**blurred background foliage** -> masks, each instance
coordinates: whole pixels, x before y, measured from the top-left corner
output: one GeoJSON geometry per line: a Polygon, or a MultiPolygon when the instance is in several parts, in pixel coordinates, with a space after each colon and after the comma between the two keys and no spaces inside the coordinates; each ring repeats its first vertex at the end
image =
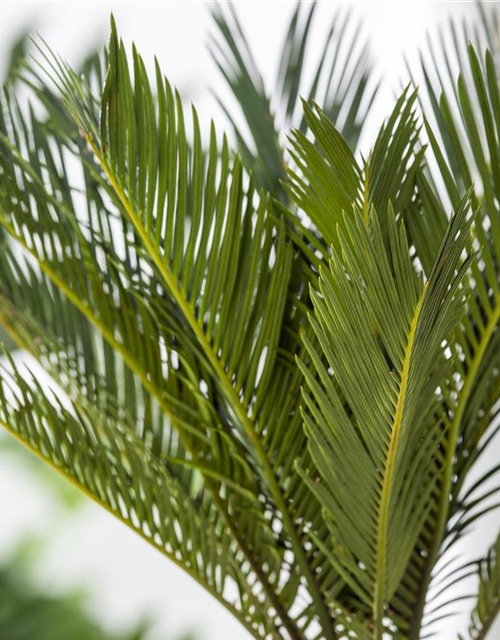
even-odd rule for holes
{"type": "Polygon", "coordinates": [[[66,593],[62,595],[48,593],[37,585],[32,574],[32,568],[44,546],[44,541],[29,539],[20,544],[11,558],[0,567],[0,637],[6,640],[144,640],[147,628],[146,624],[125,634],[114,634],[105,630],[87,613],[85,592],[66,593]]]}

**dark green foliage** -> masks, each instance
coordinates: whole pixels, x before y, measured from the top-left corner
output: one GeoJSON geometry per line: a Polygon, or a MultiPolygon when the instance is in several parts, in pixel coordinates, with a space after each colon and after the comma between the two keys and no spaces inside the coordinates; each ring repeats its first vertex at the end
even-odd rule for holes
{"type": "Polygon", "coordinates": [[[275,97],[270,100],[234,12],[217,12],[214,55],[247,120],[250,138],[237,132],[238,156],[212,126],[205,140],[194,109],[188,114],[157,63],[152,79],[135,47],[129,56],[113,25],[107,54],[86,65],[81,78],[40,42],[37,60],[42,70],[27,70],[25,79],[44,116],[19,106],[11,88],[2,93],[0,117],[0,221],[9,238],[0,257],[0,323],[15,342],[41,362],[61,394],[53,394],[8,357],[1,374],[0,419],[6,429],[194,577],[234,614],[256,639],[414,639],[427,637],[452,601],[447,589],[479,566],[479,597],[470,637],[484,637],[497,603],[495,551],[478,564],[455,567],[449,551],[492,506],[488,501],[499,489],[487,489],[499,468],[483,471],[471,487],[470,474],[495,433],[499,402],[500,96],[495,65],[483,42],[495,43],[492,34],[475,33],[476,47],[469,46],[452,30],[460,75],[457,82],[448,57],[445,62],[447,81],[424,66],[424,91],[405,88],[370,148],[361,157],[355,149],[374,94],[364,53],[337,17],[325,45],[326,53],[299,104],[306,48],[316,7],[294,9],[281,58],[275,97]],[[441,602],[425,612],[430,587],[442,581],[441,602]],[[285,133],[290,141],[284,165],[285,133]]]}

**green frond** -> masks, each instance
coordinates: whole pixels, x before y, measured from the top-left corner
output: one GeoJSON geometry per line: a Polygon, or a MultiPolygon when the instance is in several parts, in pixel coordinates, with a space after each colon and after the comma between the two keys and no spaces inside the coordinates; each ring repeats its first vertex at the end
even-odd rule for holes
{"type": "Polygon", "coordinates": [[[313,2],[306,6],[297,2],[290,19],[281,52],[274,86],[270,91],[265,85],[245,36],[236,12],[230,4],[226,11],[219,6],[212,12],[217,32],[211,37],[210,48],[215,62],[232,93],[248,130],[246,135],[239,124],[239,115],[219,101],[232,125],[245,166],[251,168],[258,185],[264,187],[273,195],[284,196],[279,183],[285,178],[284,161],[288,163],[282,135],[292,127],[305,131],[307,124],[301,105],[301,95],[310,105],[318,101],[329,119],[334,123],[351,149],[355,150],[364,124],[379,86],[372,81],[372,68],[367,43],[362,35],[361,24],[355,22],[350,12],[337,11],[333,17],[322,47],[322,55],[309,82],[305,81],[305,67],[309,52],[317,4],[313,2]]]}
{"type": "MultiPolygon", "coordinates": [[[[207,508],[193,500],[161,460],[156,459],[119,419],[94,412],[90,406],[83,406],[57,400],[54,394],[50,400],[33,375],[27,380],[26,372],[20,373],[11,360],[11,371],[2,369],[0,391],[0,420],[3,426],[40,457],[48,462],[96,501],[133,529],[197,580],[230,609],[253,634],[262,625],[268,625],[269,621],[254,618],[255,602],[247,596],[242,612],[230,605],[224,591],[227,586],[227,577],[236,574],[230,565],[238,562],[231,547],[231,538],[225,531],[221,532],[204,512],[207,508]]],[[[241,566],[236,571],[237,577],[241,576],[241,566]]]]}
{"type": "Polygon", "coordinates": [[[386,251],[378,217],[372,213],[367,227],[360,211],[345,217],[344,230],[339,235],[340,251],[334,252],[329,269],[321,272],[318,292],[313,293],[314,312],[311,320],[320,348],[307,341],[311,365],[301,364],[309,391],[305,396],[307,411],[304,416],[312,456],[319,472],[319,484],[309,479],[310,489],[320,497],[331,534],[330,559],[357,596],[369,607],[373,602],[377,637],[383,637],[387,608],[402,578],[426,516],[432,506],[431,497],[442,470],[442,458],[438,450],[445,437],[445,424],[440,416],[440,396],[452,369],[443,347],[464,316],[464,277],[470,262],[459,262],[468,241],[472,217],[468,215],[468,203],[464,202],[453,218],[428,281],[424,284],[415,271],[409,253],[404,229],[394,221],[392,212],[387,216],[390,248],[386,251]]]}
{"type": "MultiPolygon", "coordinates": [[[[178,463],[186,458],[186,453],[179,439],[152,396],[144,390],[114,351],[109,349],[82,314],[44,278],[39,279],[32,270],[28,279],[19,271],[13,273],[2,259],[2,309],[0,321],[21,346],[35,356],[61,389],[68,394],[77,409],[90,414],[92,428],[110,424],[107,437],[116,443],[119,430],[137,443],[134,478],[139,473],[141,464],[152,472],[157,492],[163,496],[164,506],[159,505],[155,494],[140,494],[141,513],[135,517],[132,511],[119,513],[97,490],[95,482],[107,484],[106,474],[93,458],[79,461],[72,450],[64,454],[80,467],[81,475],[61,463],[60,446],[64,452],[66,445],[53,434],[54,449],[36,451],[89,495],[107,508],[142,535],[150,531],[150,519],[156,514],[162,524],[162,533],[169,530],[163,512],[175,514],[175,505],[169,505],[168,482],[176,482],[177,492],[182,490],[186,502],[178,505],[184,518],[193,510],[192,525],[196,538],[182,521],[180,527],[171,521],[178,544],[191,550],[200,549],[200,532],[205,535],[213,525],[219,537],[223,531],[229,545],[231,539],[200,480],[198,472],[178,463]],[[200,522],[198,512],[206,522],[200,522]],[[162,470],[156,474],[156,466],[162,470]]],[[[226,603],[245,624],[275,629],[270,620],[260,621],[247,612],[234,610],[232,597],[224,599],[221,589],[230,582],[243,584],[249,577],[245,558],[238,555],[238,549],[213,541],[217,548],[210,552],[213,561],[227,553],[233,555],[233,571],[212,565],[210,576],[223,571],[225,583],[216,584],[206,576],[190,569],[194,556],[188,557],[168,546],[166,539],[147,534],[146,538],[226,603]]],[[[164,391],[177,427],[190,434],[200,451],[208,438],[200,428],[212,419],[211,434],[216,441],[218,429],[205,400],[203,405],[193,397],[190,385],[179,379],[176,385],[172,379],[164,391]]],[[[33,448],[42,439],[37,430],[30,438],[13,419],[6,423],[24,443],[33,448]]],[[[219,463],[219,478],[225,472],[241,492],[239,478],[245,466],[232,459],[226,471],[219,463]]],[[[90,442],[93,432],[88,431],[72,444],[79,449],[94,450],[96,443],[90,442]]],[[[127,483],[114,487],[116,501],[131,503],[127,483]]],[[[246,491],[241,506],[250,509],[252,492],[246,491]]],[[[242,588],[241,598],[251,606],[252,597],[242,588]]],[[[122,473],[122,455],[116,462],[115,473],[122,473]]],[[[263,544],[268,544],[265,530],[258,532],[263,544]]],[[[258,529],[260,520],[254,515],[252,525],[258,529]]],[[[36,415],[36,408],[30,407],[24,413],[36,415]]],[[[210,548],[210,542],[204,542],[202,546],[207,553],[210,548]]],[[[106,446],[101,442],[97,447],[101,452],[106,446]]]]}
{"type": "MultiPolygon", "coordinates": [[[[141,254],[131,245],[117,215],[107,211],[102,202],[103,193],[93,193],[102,177],[87,172],[88,208],[84,219],[78,219],[73,189],[63,175],[53,170],[50,181],[46,179],[45,166],[58,166],[53,157],[53,141],[31,148],[31,138],[45,140],[39,133],[41,125],[32,116],[29,124],[7,99],[4,105],[28,137],[19,145],[28,156],[24,159],[3,136],[2,171],[5,180],[0,195],[2,222],[16,243],[35,260],[52,285],[48,290],[34,270],[23,280],[23,269],[15,269],[11,274],[5,265],[3,292],[15,306],[12,312],[4,301],[4,324],[14,315],[17,321],[9,323],[13,335],[21,329],[18,309],[25,307],[39,319],[52,323],[52,335],[66,339],[63,345],[46,344],[46,353],[68,352],[79,364],[105,360],[100,376],[83,382],[80,371],[78,376],[81,386],[107,390],[106,399],[118,390],[127,400],[129,420],[154,451],[165,453],[180,477],[190,469],[176,461],[186,457],[185,449],[200,456],[193,466],[209,467],[206,480],[226,517],[238,518],[242,529],[256,547],[268,574],[266,581],[279,580],[284,550],[276,552],[280,547],[260,497],[262,493],[253,468],[248,473],[248,452],[227,425],[227,418],[214,416],[213,405],[215,398],[209,403],[199,387],[205,360],[188,348],[181,353],[174,346],[186,327],[177,307],[153,283],[147,264],[141,264],[141,254]],[[59,298],[67,301],[77,312],[78,321],[49,309],[59,298]],[[90,324],[105,341],[96,353],[92,353],[92,334],[86,324],[90,324]],[[122,229],[124,255],[117,255],[110,240],[117,240],[122,229]],[[171,437],[173,425],[185,443],[179,451],[173,446],[180,439],[171,437]],[[153,419],[158,413],[170,416],[171,423],[167,430],[164,420],[153,419]],[[25,211],[38,209],[38,216],[26,218],[25,211]],[[225,497],[221,484],[227,487],[231,497],[225,497]],[[253,490],[241,486],[241,482],[253,485],[253,490]],[[46,318],[47,304],[51,315],[46,318]],[[69,336],[77,343],[72,346],[69,336]]],[[[233,575],[233,581],[241,586],[241,602],[247,601],[255,585],[255,576],[246,569],[243,575],[233,575]]],[[[47,326],[30,329],[31,345],[36,345],[41,336],[47,336],[47,326]]],[[[257,628],[261,623],[249,619],[248,625],[257,628]]],[[[73,382],[75,377],[63,371],[62,375],[73,382]]],[[[31,346],[22,334],[22,347],[31,346]]],[[[57,151],[64,158],[63,146],[60,142],[57,151]]],[[[209,391],[218,398],[218,393],[210,386],[209,391]]]]}
{"type": "MultiPolygon", "coordinates": [[[[99,147],[90,139],[90,144],[109,181],[124,216],[130,221],[146,252],[192,332],[194,347],[201,352],[211,380],[227,403],[231,426],[246,442],[264,491],[276,506],[273,517],[281,518],[284,533],[289,539],[298,566],[310,585],[321,614],[321,597],[312,569],[300,544],[298,527],[285,498],[283,456],[285,449],[279,435],[287,425],[293,401],[289,396],[291,385],[297,386],[298,375],[281,362],[281,332],[291,266],[291,252],[285,238],[284,225],[273,226],[269,201],[261,194],[259,205],[251,183],[246,188],[239,158],[230,166],[227,145],[223,144],[220,176],[216,177],[218,158],[214,132],[211,139],[208,168],[203,176],[197,117],[193,110],[194,148],[190,168],[185,148],[185,124],[179,96],[175,95],[157,70],[156,86],[159,108],[156,122],[150,101],[151,92],[141,59],[134,53],[134,84],[130,80],[123,46],[113,33],[110,54],[110,68],[103,94],[99,147]],[[187,176],[191,176],[193,193],[190,237],[185,245],[187,176]],[[151,143],[156,129],[159,149],[168,150],[167,175],[151,143]],[[139,106],[134,119],[132,109],[119,107],[135,103],[139,106]]],[[[322,625],[327,628],[327,614],[324,610],[322,625]]],[[[300,433],[300,423],[295,419],[295,433],[300,433]]]]}

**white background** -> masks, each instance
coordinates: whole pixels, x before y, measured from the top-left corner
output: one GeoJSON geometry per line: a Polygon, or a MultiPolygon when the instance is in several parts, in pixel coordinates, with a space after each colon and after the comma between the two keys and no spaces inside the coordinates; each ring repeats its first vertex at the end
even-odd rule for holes
{"type": "MultiPolygon", "coordinates": [[[[15,458],[0,456],[0,558],[8,555],[9,551],[27,531],[49,532],[52,542],[38,569],[40,583],[56,591],[86,584],[92,609],[112,628],[121,629],[148,613],[158,622],[150,640],[175,640],[180,632],[192,630],[200,640],[244,640],[248,636],[222,607],[214,601],[196,584],[133,533],[98,507],[89,503],[73,517],[61,519],[60,512],[48,489],[15,458]]],[[[127,43],[133,40],[147,61],[157,56],[164,71],[186,100],[194,101],[205,122],[212,116],[219,122],[225,122],[208,90],[221,87],[221,82],[206,50],[206,37],[211,25],[209,3],[185,2],[106,3],[86,2],[42,3],[0,2],[0,74],[11,42],[22,29],[29,27],[39,30],[46,40],[71,63],[76,63],[92,47],[105,41],[111,10],[127,43]]],[[[323,33],[335,10],[350,5],[355,13],[364,19],[366,32],[370,34],[378,71],[384,82],[382,96],[378,101],[376,121],[387,114],[391,107],[393,94],[404,74],[403,51],[413,61],[426,33],[451,15],[457,17],[474,10],[470,3],[400,2],[323,2],[319,8],[318,34],[323,33]]],[[[239,15],[265,79],[271,82],[292,2],[237,2],[239,15]]],[[[491,541],[499,523],[494,515],[481,529],[475,540],[491,541]]],[[[438,637],[444,640],[455,638],[456,620],[444,623],[438,637]]],[[[316,55],[320,54],[321,40],[319,36],[314,43],[316,55]]],[[[373,132],[369,130],[365,136],[367,145],[373,132]]]]}

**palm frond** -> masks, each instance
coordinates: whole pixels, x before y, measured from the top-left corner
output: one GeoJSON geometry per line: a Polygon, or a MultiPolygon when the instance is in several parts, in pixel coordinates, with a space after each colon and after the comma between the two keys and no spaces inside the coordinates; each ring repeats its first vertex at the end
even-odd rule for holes
{"type": "MultiPolygon", "coordinates": [[[[269,572],[266,581],[282,578],[277,570],[284,554],[259,499],[260,490],[255,484],[256,473],[242,471],[248,464],[248,453],[237,438],[222,427],[226,417],[224,413],[217,417],[200,388],[199,360],[193,361],[188,349],[181,354],[172,347],[186,327],[181,321],[178,310],[161,291],[151,286],[151,273],[124,233],[124,255],[118,256],[109,241],[116,241],[122,228],[118,217],[107,210],[103,203],[103,194],[96,190],[97,174],[87,172],[88,207],[81,219],[74,189],[66,179],[63,144],[53,146],[54,140],[41,134],[44,125],[31,116],[28,123],[14,104],[5,97],[3,113],[17,124],[15,128],[5,121],[3,131],[17,131],[19,146],[25,157],[13,147],[11,140],[4,134],[2,160],[3,189],[0,194],[2,223],[11,236],[36,263],[52,287],[42,286],[41,275],[31,269],[26,277],[22,267],[9,272],[4,262],[4,323],[16,338],[23,327],[30,327],[31,344],[23,334],[19,343],[33,351],[41,336],[54,335],[65,340],[62,345],[46,343],[45,353],[72,353],[76,364],[85,368],[77,373],[83,390],[105,388],[104,409],[119,389],[128,415],[153,455],[164,454],[180,475],[179,460],[183,461],[185,448],[197,452],[199,458],[181,465],[184,473],[190,468],[188,490],[194,483],[193,467],[201,467],[223,513],[240,514],[241,529],[259,548],[260,559],[269,572]],[[58,296],[78,312],[76,316],[53,312],[58,296]],[[46,326],[32,326],[18,315],[18,306],[24,314],[25,308],[46,326]],[[104,359],[104,366],[98,377],[84,367],[104,359]],[[105,341],[97,351],[88,324],[92,326],[105,341]],[[173,425],[184,440],[184,447],[171,434],[173,425]],[[222,497],[221,481],[233,497],[222,497]],[[253,490],[245,492],[242,482],[254,484],[253,490]],[[168,358],[161,353],[169,342],[168,358]],[[52,168],[50,180],[46,177],[48,165],[52,168]],[[37,216],[26,216],[26,212],[35,210],[37,216]],[[48,320],[52,325],[51,333],[46,332],[48,320]],[[171,418],[166,427],[164,415],[171,418]],[[57,172],[60,160],[63,168],[57,172]],[[161,420],[153,418],[159,412],[161,420]]],[[[248,570],[247,559],[240,556],[242,574],[233,574],[232,583],[239,585],[240,619],[257,635],[259,629],[276,629],[272,620],[251,619],[255,606],[249,593],[260,588],[253,569],[248,570]]],[[[221,526],[219,512],[215,518],[213,502],[204,497],[217,531],[233,539],[243,534],[221,526]]],[[[74,363],[69,372],[63,369],[60,375],[69,382],[75,378],[74,363]]],[[[84,156],[82,170],[89,168],[84,156]]],[[[232,601],[222,599],[234,609],[232,601]]],[[[238,557],[236,548],[230,554],[238,557]]]]}
{"type": "MultiPolygon", "coordinates": [[[[425,577],[419,580],[421,584],[428,584],[435,563],[470,527],[478,517],[487,512],[483,508],[484,500],[463,500],[463,488],[470,471],[490,440],[488,433],[498,412],[499,386],[495,354],[498,347],[498,323],[500,319],[498,276],[500,237],[498,202],[500,183],[498,172],[498,149],[500,137],[500,105],[497,74],[492,55],[488,50],[481,59],[472,44],[467,44],[464,34],[453,28],[452,35],[454,43],[453,57],[432,47],[433,68],[440,53],[445,56],[448,77],[435,77],[429,65],[424,64],[426,88],[423,104],[427,104],[425,97],[432,104],[434,117],[426,119],[425,126],[437,171],[420,183],[424,186],[423,206],[432,201],[441,228],[446,215],[439,201],[448,199],[455,207],[467,190],[472,188],[472,204],[479,214],[471,247],[479,252],[479,259],[471,266],[475,292],[470,299],[470,310],[464,322],[464,332],[456,349],[460,355],[458,365],[457,403],[448,438],[446,472],[440,491],[440,507],[423,546],[429,559],[420,565],[425,577]],[[457,83],[453,74],[457,66],[459,70],[457,83]]],[[[430,256],[435,250],[440,234],[436,226],[421,230],[413,236],[419,254],[421,247],[428,246],[430,256]]],[[[413,618],[413,639],[418,637],[424,603],[420,600],[413,618]]],[[[410,229],[415,230],[412,226],[412,212],[408,217],[410,229]]],[[[483,40],[477,33],[474,39],[483,40]]]]}
{"type": "Polygon", "coordinates": [[[319,483],[309,482],[311,490],[320,496],[331,534],[330,559],[361,601],[368,607],[373,604],[377,638],[383,637],[388,606],[401,580],[431,504],[431,497],[442,466],[439,448],[445,436],[445,424],[440,416],[439,399],[451,366],[442,347],[463,316],[464,278],[469,262],[459,263],[468,240],[472,217],[467,215],[468,203],[464,202],[453,218],[428,281],[425,285],[414,270],[403,228],[396,224],[391,212],[387,218],[391,249],[386,251],[378,218],[372,213],[366,226],[360,210],[345,220],[345,232],[339,233],[340,251],[334,253],[328,271],[322,271],[318,291],[313,294],[314,313],[311,320],[320,348],[308,342],[311,365],[301,364],[307,383],[305,423],[312,455],[319,471],[319,483]]]}
{"type": "Polygon", "coordinates": [[[229,5],[227,10],[217,7],[213,12],[217,33],[211,37],[210,46],[214,60],[235,98],[248,130],[247,136],[242,131],[238,117],[219,100],[232,125],[245,166],[251,167],[258,185],[264,187],[274,195],[283,195],[278,183],[285,178],[283,163],[287,161],[282,133],[294,127],[304,131],[307,125],[299,98],[303,95],[308,103],[318,102],[340,132],[351,149],[355,150],[367,115],[377,92],[378,85],[372,81],[372,71],[367,42],[362,38],[361,23],[354,24],[351,12],[337,11],[333,17],[322,48],[322,55],[308,85],[304,83],[305,70],[317,6],[314,2],[309,5],[297,3],[289,22],[279,61],[277,75],[273,90],[269,91],[266,87],[233,6],[229,5]]]}
{"type": "Polygon", "coordinates": [[[371,152],[366,160],[359,164],[340,133],[322,109],[316,105],[312,107],[304,103],[305,116],[310,130],[314,137],[314,142],[300,131],[294,130],[291,135],[291,153],[298,170],[289,170],[287,188],[294,202],[319,232],[324,245],[338,247],[338,227],[344,224],[344,212],[350,212],[354,202],[367,220],[372,206],[378,211],[384,239],[388,240],[385,218],[390,202],[397,215],[402,214],[409,205],[415,192],[416,176],[422,164],[424,149],[419,148],[419,127],[414,108],[416,95],[405,90],[397,102],[391,115],[381,128],[371,152]]]}
{"type": "MultiPolygon", "coordinates": [[[[96,501],[133,529],[197,580],[237,616],[250,632],[254,632],[249,620],[257,602],[245,597],[246,604],[241,612],[224,595],[227,577],[234,573],[229,566],[236,562],[231,547],[231,537],[219,530],[185,492],[181,484],[171,475],[163,462],[155,459],[140,440],[133,437],[128,428],[110,416],[105,421],[101,413],[97,415],[90,409],[49,398],[33,375],[27,383],[25,371],[21,373],[11,361],[12,371],[2,369],[0,393],[0,420],[3,426],[39,456],[52,465],[96,501]],[[200,546],[204,547],[203,560],[198,554],[200,546]]],[[[254,618],[255,630],[268,621],[254,618]]]]}

